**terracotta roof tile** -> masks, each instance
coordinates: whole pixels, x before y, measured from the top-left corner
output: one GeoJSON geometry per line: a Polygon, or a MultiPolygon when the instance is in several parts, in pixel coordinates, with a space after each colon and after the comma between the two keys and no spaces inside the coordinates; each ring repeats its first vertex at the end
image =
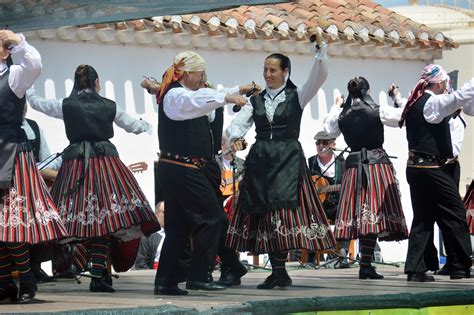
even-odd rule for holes
{"type": "MultiPolygon", "coordinates": [[[[299,42],[308,40],[308,30],[318,27],[322,29],[324,37],[330,42],[336,42],[357,41],[361,45],[391,46],[396,47],[402,46],[421,49],[444,49],[458,46],[447,37],[436,33],[425,25],[417,23],[382,6],[371,0],[297,0],[291,2],[272,5],[248,6],[242,6],[228,10],[180,16],[153,17],[148,19],[95,25],[92,30],[115,30],[117,33],[130,31],[141,32],[145,37],[147,31],[173,33],[189,32],[193,34],[206,34],[210,36],[224,36],[235,38],[240,36],[245,39],[274,40],[294,40],[299,42]]],[[[112,41],[115,37],[113,31],[106,37],[102,31],[99,35],[112,41]]],[[[83,32],[82,36],[88,38],[94,38],[94,32],[87,33],[83,32]]],[[[118,36],[121,41],[128,41],[129,37],[118,36]]],[[[299,53],[307,51],[299,43],[299,53]]],[[[219,43],[217,48],[225,47],[225,43],[219,43]]],[[[86,31],[88,26],[77,27],[86,31]]],[[[150,42],[144,39],[139,43],[146,43],[150,42]]],[[[261,44],[255,43],[253,50],[261,44]]]]}

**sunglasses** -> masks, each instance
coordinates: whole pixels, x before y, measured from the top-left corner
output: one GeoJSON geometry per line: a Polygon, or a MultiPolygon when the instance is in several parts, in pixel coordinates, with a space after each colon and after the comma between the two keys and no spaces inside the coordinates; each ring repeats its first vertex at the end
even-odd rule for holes
{"type": "Polygon", "coordinates": [[[327,140],[317,140],[316,143],[316,145],[321,145],[319,144],[326,145],[333,144],[334,142],[335,141],[327,140]]]}

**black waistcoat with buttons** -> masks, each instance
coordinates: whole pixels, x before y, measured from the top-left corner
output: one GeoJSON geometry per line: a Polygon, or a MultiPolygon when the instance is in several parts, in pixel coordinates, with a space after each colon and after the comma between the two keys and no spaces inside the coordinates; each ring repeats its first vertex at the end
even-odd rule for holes
{"type": "Polygon", "coordinates": [[[406,118],[406,127],[409,150],[421,153],[432,155],[443,158],[450,158],[453,156],[450,130],[449,123],[450,116],[444,118],[440,123],[436,124],[429,123],[424,119],[423,110],[426,103],[431,96],[429,93],[424,93],[420,99],[413,105],[406,118]]]}
{"type": "MultiPolygon", "coordinates": [[[[178,121],[168,118],[165,113],[163,108],[163,104],[159,104],[158,127],[158,137],[160,150],[166,152],[188,157],[194,157],[211,158],[214,154],[213,140],[210,124],[207,116],[205,115],[197,118],[178,121]]],[[[165,93],[165,95],[172,89],[183,86],[177,82],[174,82],[165,93]]],[[[170,104],[171,108],[174,105],[170,104]]]]}
{"type": "Polygon", "coordinates": [[[259,96],[250,98],[253,108],[253,118],[256,128],[256,141],[251,148],[245,162],[244,175],[239,187],[239,197],[237,206],[241,211],[249,213],[263,213],[284,208],[289,209],[295,209],[299,206],[298,193],[301,187],[304,172],[307,168],[301,145],[298,140],[301,120],[303,110],[300,105],[296,88],[290,80],[282,91],[285,95],[285,99],[277,105],[272,122],[267,119],[265,107],[264,90],[259,96]]]}

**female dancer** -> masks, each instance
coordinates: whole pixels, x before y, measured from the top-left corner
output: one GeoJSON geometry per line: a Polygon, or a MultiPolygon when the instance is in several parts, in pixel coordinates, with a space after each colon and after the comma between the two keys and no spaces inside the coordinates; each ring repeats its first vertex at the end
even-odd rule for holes
{"type": "Polygon", "coordinates": [[[117,108],[116,103],[99,95],[100,86],[97,72],[90,65],[79,65],[76,70],[73,90],[70,96],[61,100],[43,100],[32,89],[28,93],[28,100],[33,108],[53,117],[63,119],[70,144],[63,152],[63,162],[52,188],[51,193],[70,236],[78,240],[89,240],[92,262],[90,292],[114,292],[110,279],[105,272],[107,252],[111,235],[125,241],[139,238],[144,234],[149,234],[159,228],[157,220],[147,200],[131,172],[122,162],[115,147],[109,140],[113,135],[113,123],[129,132],[137,134],[146,131],[151,133],[151,126],[144,121],[133,119],[117,108]]]}
{"type": "Polygon", "coordinates": [[[27,43],[23,35],[14,33],[8,30],[0,30],[0,37],[0,153],[0,196],[2,200],[0,204],[0,301],[9,298],[12,302],[19,300],[25,302],[35,297],[36,286],[33,280],[30,268],[29,245],[42,243],[66,237],[66,230],[59,216],[45,184],[37,168],[33,154],[22,126],[26,90],[32,85],[41,72],[41,58],[37,50],[27,43]],[[20,289],[18,294],[18,289],[11,276],[13,262],[20,273],[20,289]],[[19,64],[12,64],[10,52],[16,52],[20,59],[19,64]]]}
{"type": "Polygon", "coordinates": [[[285,266],[288,250],[304,248],[312,251],[332,247],[336,244],[309,174],[301,145],[298,140],[303,109],[314,96],[327,77],[327,69],[326,44],[316,52],[316,57],[308,79],[302,87],[296,87],[290,79],[290,61],[287,56],[277,53],[266,57],[264,65],[264,77],[267,86],[263,92],[251,98],[251,104],[247,104],[234,119],[226,132],[234,150],[243,150],[244,143],[242,139],[254,122],[256,126],[256,140],[247,157],[238,197],[228,231],[227,246],[241,251],[248,251],[256,253],[269,253],[273,273],[261,284],[256,287],[260,289],[271,289],[276,286],[283,287],[291,285],[292,281],[287,272],[285,266]]]}
{"type": "Polygon", "coordinates": [[[382,240],[402,240],[408,238],[408,232],[401,204],[400,195],[394,169],[387,154],[383,148],[384,132],[382,121],[386,121],[380,106],[375,103],[369,95],[369,82],[364,77],[358,77],[349,81],[348,86],[349,96],[341,109],[343,101],[340,97],[333,108],[324,121],[324,129],[330,134],[337,136],[342,132],[345,140],[351,151],[346,160],[346,169],[342,182],[341,197],[339,201],[335,229],[336,239],[345,240],[359,238],[360,252],[360,262],[359,279],[383,279],[382,275],[376,273],[371,264],[376,243],[377,236],[382,240]]]}

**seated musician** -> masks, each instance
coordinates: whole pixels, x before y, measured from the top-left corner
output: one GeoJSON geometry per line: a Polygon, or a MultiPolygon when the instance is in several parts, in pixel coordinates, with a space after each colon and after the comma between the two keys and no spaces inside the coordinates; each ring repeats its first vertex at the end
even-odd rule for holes
{"type": "Polygon", "coordinates": [[[222,194],[224,199],[228,197],[234,193],[234,184],[236,192],[238,189],[238,183],[241,177],[243,170],[244,164],[244,160],[236,156],[234,152],[229,147],[227,139],[224,134],[221,145],[221,153],[216,156],[216,160],[219,165],[221,169],[222,175],[222,181],[221,188],[222,194]],[[234,171],[235,169],[235,181],[234,178],[234,171]]]}
{"type": "MultiPolygon", "coordinates": [[[[315,135],[317,155],[308,158],[308,167],[319,192],[329,191],[325,193],[320,193],[320,198],[323,204],[323,208],[328,219],[332,223],[336,220],[337,208],[340,195],[340,186],[345,168],[345,160],[343,156],[337,157],[333,150],[336,144],[336,139],[328,134],[324,131],[320,131],[315,135]]],[[[343,242],[339,244],[341,246],[340,255],[346,257],[349,245],[349,242],[343,242]]],[[[308,253],[308,263],[314,263],[315,253],[308,253]]],[[[346,259],[336,266],[342,268],[350,267],[346,259]]]]}

